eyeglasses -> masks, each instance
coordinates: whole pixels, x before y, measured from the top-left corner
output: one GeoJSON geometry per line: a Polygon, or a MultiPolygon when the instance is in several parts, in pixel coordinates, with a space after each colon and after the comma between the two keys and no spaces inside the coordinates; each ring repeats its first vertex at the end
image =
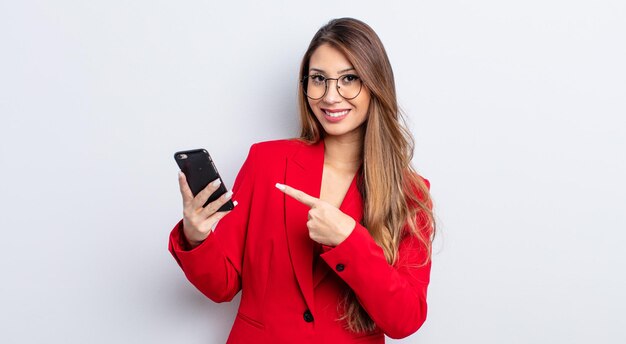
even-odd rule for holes
{"type": "Polygon", "coordinates": [[[356,98],[360,94],[362,87],[361,79],[357,75],[349,74],[343,75],[338,78],[328,78],[320,74],[316,74],[303,77],[301,81],[305,95],[311,99],[318,100],[324,97],[328,89],[328,83],[331,79],[336,81],[336,87],[338,92],[344,99],[349,100],[356,98]]]}

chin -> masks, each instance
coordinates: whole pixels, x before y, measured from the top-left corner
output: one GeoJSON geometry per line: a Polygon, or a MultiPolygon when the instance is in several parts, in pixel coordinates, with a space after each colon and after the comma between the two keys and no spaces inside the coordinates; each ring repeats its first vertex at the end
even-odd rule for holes
{"type": "Polygon", "coordinates": [[[337,137],[349,135],[356,135],[360,134],[363,130],[363,125],[360,125],[356,127],[349,126],[351,127],[327,126],[322,126],[324,130],[326,136],[332,136],[337,137]]]}

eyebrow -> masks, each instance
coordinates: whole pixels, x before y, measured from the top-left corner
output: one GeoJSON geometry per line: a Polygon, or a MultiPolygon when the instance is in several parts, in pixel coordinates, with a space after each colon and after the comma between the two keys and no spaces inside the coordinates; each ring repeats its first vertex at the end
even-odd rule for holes
{"type": "MultiPolygon", "coordinates": [[[[337,74],[341,74],[355,69],[354,67],[350,67],[345,69],[344,69],[337,72],[337,74]]],[[[319,72],[323,74],[326,74],[326,72],[320,69],[316,68],[310,68],[309,71],[310,72],[314,71],[319,72]]]]}

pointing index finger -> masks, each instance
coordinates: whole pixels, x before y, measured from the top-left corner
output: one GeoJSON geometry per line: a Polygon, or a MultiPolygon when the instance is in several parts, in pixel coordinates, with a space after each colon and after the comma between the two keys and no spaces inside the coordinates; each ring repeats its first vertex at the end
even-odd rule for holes
{"type": "Polygon", "coordinates": [[[282,191],[287,195],[291,197],[305,205],[309,207],[313,207],[318,201],[318,199],[314,197],[309,195],[304,192],[284,184],[276,183],[275,187],[282,191]]]}

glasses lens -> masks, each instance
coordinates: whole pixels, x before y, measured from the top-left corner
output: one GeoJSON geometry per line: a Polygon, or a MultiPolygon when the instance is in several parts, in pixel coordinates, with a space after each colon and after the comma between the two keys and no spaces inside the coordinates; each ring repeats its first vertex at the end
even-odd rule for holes
{"type": "Polygon", "coordinates": [[[361,90],[362,83],[359,77],[355,75],[347,74],[349,75],[344,75],[339,78],[338,83],[338,90],[340,94],[343,98],[350,99],[357,97],[361,90]]]}
{"type": "Polygon", "coordinates": [[[319,99],[323,97],[325,93],[326,89],[326,78],[320,75],[312,75],[304,78],[303,83],[305,94],[310,98],[315,99],[319,99]]]}

